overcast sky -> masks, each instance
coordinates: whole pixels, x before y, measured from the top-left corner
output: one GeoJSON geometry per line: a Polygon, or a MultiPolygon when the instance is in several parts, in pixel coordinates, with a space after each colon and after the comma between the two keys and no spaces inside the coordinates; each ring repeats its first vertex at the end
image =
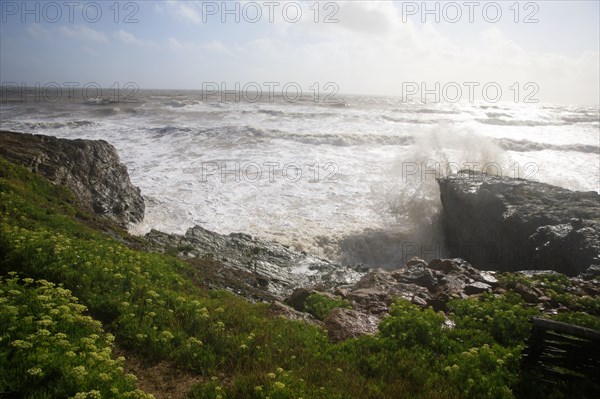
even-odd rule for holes
{"type": "Polygon", "coordinates": [[[96,82],[105,87],[133,81],[142,88],[201,89],[204,82],[226,82],[229,88],[233,83],[296,82],[305,88],[317,83],[335,82],[341,93],[385,95],[400,95],[407,82],[434,84],[474,82],[482,84],[496,81],[505,92],[517,81],[523,96],[528,92],[522,88],[528,81],[540,88],[536,98],[549,103],[599,104],[600,1],[551,1],[521,2],[514,6],[514,1],[486,2],[427,2],[429,13],[424,13],[422,2],[326,1],[276,1],[238,2],[227,2],[228,14],[223,2],[178,1],[96,2],[79,1],[77,7],[64,2],[14,2],[2,0],[0,72],[3,83],[96,82]]]}

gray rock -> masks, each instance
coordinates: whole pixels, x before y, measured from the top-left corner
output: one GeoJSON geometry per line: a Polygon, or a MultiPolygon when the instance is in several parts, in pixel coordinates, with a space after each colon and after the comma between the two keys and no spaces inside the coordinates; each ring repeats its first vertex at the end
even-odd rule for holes
{"type": "Polygon", "coordinates": [[[321,321],[315,318],[310,314],[295,310],[291,307],[284,304],[278,301],[275,301],[270,305],[269,310],[273,315],[285,318],[291,320],[295,320],[304,322],[308,324],[314,324],[312,325],[322,326],[323,324],[321,321]]]}
{"type": "Polygon", "coordinates": [[[600,265],[591,265],[585,272],[581,274],[581,278],[586,280],[590,280],[599,278],[600,276],[600,265]]]}
{"type": "Polygon", "coordinates": [[[491,290],[491,286],[485,283],[479,282],[474,282],[476,283],[467,284],[464,289],[464,291],[467,295],[471,295],[478,294],[489,291],[491,290]]]}
{"type": "Polygon", "coordinates": [[[324,326],[328,332],[328,336],[333,342],[337,342],[367,334],[373,334],[377,332],[380,320],[378,317],[350,309],[340,308],[335,308],[324,321],[324,326]]]}
{"type": "Polygon", "coordinates": [[[298,311],[304,311],[304,307],[306,299],[310,295],[315,292],[304,288],[296,288],[292,293],[284,302],[293,308],[298,311]]]}
{"type": "Polygon", "coordinates": [[[399,282],[414,284],[424,287],[433,292],[438,287],[438,281],[431,270],[419,263],[417,263],[402,269],[392,272],[391,275],[399,282]]]}
{"type": "Polygon", "coordinates": [[[0,131],[0,156],[11,162],[22,165],[44,176],[53,183],[65,185],[84,209],[96,215],[108,218],[126,229],[129,224],[141,221],[144,217],[145,205],[139,189],[131,184],[126,167],[121,163],[114,147],[105,141],[60,139],[52,136],[34,135],[4,131],[0,131]]]}
{"type": "Polygon", "coordinates": [[[426,261],[422,259],[417,257],[412,257],[405,265],[405,267],[416,266],[420,266],[425,267],[427,266],[427,262],[426,261]]]}
{"type": "Polygon", "coordinates": [[[479,268],[488,270],[509,271],[528,269],[551,269],[570,275],[582,273],[591,265],[600,263],[600,195],[595,192],[576,192],[550,185],[526,180],[494,176],[466,171],[461,172],[438,180],[443,208],[443,222],[447,248],[453,255],[465,259],[479,268]]]}
{"type": "Polygon", "coordinates": [[[218,265],[215,273],[222,275],[221,284],[224,288],[233,288],[226,282],[244,277],[249,283],[237,281],[236,286],[232,291],[246,297],[257,297],[256,290],[262,291],[278,299],[287,298],[296,288],[319,286],[330,289],[356,283],[364,275],[356,270],[302,253],[296,252],[281,244],[257,239],[247,234],[237,233],[222,235],[198,226],[187,229],[185,235],[168,234],[153,230],[145,236],[155,250],[165,252],[179,248],[185,248],[185,256],[195,258],[212,257],[218,265]]]}
{"type": "Polygon", "coordinates": [[[537,303],[538,301],[539,296],[530,288],[520,283],[517,283],[514,289],[515,293],[516,293],[521,296],[521,297],[525,302],[532,303],[537,303]]]}

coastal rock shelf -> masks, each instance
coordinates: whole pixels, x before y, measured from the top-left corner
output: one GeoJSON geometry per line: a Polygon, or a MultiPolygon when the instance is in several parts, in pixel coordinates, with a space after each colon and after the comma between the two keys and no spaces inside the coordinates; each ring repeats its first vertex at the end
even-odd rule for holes
{"type": "Polygon", "coordinates": [[[479,269],[505,271],[549,269],[573,276],[584,272],[593,265],[600,265],[600,195],[595,192],[576,192],[547,184],[521,179],[494,176],[466,171],[438,179],[443,207],[443,224],[447,247],[452,255],[465,259],[479,269]]]}
{"type": "Polygon", "coordinates": [[[104,140],[74,140],[62,139],[50,136],[25,134],[6,131],[0,131],[0,156],[14,163],[22,165],[44,176],[53,183],[64,185],[69,188],[82,207],[94,214],[108,218],[125,228],[131,223],[139,222],[144,218],[145,205],[139,189],[132,185],[126,168],[120,161],[115,148],[104,140]]]}
{"type": "Polygon", "coordinates": [[[196,226],[187,230],[185,235],[169,234],[154,230],[147,234],[146,239],[153,245],[152,249],[167,252],[174,249],[180,256],[192,260],[196,258],[210,259],[216,265],[213,271],[215,288],[222,286],[248,298],[265,299],[264,293],[278,299],[290,294],[296,287],[318,285],[330,288],[355,283],[364,274],[352,268],[329,262],[304,253],[294,251],[281,244],[257,239],[242,233],[223,235],[196,226]]]}

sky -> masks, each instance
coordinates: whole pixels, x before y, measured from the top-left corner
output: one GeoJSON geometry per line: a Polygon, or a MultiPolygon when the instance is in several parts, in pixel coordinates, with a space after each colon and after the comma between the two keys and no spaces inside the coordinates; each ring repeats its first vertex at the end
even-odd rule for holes
{"type": "Polygon", "coordinates": [[[499,89],[503,97],[521,101],[528,96],[545,103],[597,105],[600,101],[600,1],[416,1],[182,1],[1,1],[0,32],[0,79],[3,84],[77,84],[82,87],[93,81],[104,88],[133,82],[140,88],[169,89],[200,89],[216,83],[228,89],[257,87],[277,93],[291,83],[305,91],[379,95],[428,95],[461,100],[494,96],[499,89]]]}

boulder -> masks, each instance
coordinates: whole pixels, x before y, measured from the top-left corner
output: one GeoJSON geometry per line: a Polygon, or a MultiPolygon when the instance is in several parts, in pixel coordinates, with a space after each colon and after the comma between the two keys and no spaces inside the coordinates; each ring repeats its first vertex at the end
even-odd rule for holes
{"type": "MultiPolygon", "coordinates": [[[[480,269],[504,271],[550,269],[572,276],[583,272],[592,265],[600,264],[600,195],[596,192],[577,192],[546,184],[522,179],[495,176],[469,171],[462,171],[438,180],[443,208],[442,218],[447,250],[453,255],[464,259],[480,269]]],[[[449,264],[436,264],[434,267],[448,269],[449,264]]]]}
{"type": "Polygon", "coordinates": [[[515,293],[516,293],[521,296],[521,297],[525,302],[532,303],[537,303],[538,301],[539,296],[534,291],[534,290],[518,282],[514,288],[515,293]]]}
{"type": "Polygon", "coordinates": [[[485,283],[479,282],[474,282],[476,283],[467,284],[464,288],[464,292],[468,295],[481,294],[481,293],[491,291],[491,286],[485,283]]]}
{"type": "Polygon", "coordinates": [[[96,215],[107,218],[125,228],[131,223],[139,222],[144,218],[145,205],[139,189],[131,184],[126,167],[120,161],[115,148],[104,140],[75,140],[61,139],[50,136],[26,134],[4,131],[0,131],[0,156],[11,162],[24,166],[34,172],[41,174],[53,183],[66,186],[83,208],[96,215]]]}
{"type": "Polygon", "coordinates": [[[284,304],[278,301],[274,301],[269,308],[270,313],[273,315],[285,318],[291,320],[301,321],[310,324],[321,326],[324,324],[321,321],[315,318],[310,314],[295,310],[291,307],[284,304]]]}
{"type": "Polygon", "coordinates": [[[399,282],[419,285],[426,288],[431,291],[435,291],[438,285],[438,281],[431,269],[427,268],[427,266],[420,263],[416,263],[403,269],[401,269],[390,274],[399,282]]]}
{"type": "Polygon", "coordinates": [[[304,307],[306,299],[311,295],[314,291],[303,288],[297,288],[291,293],[290,297],[286,298],[285,303],[293,308],[298,311],[304,311],[304,307]]]}
{"type": "Polygon", "coordinates": [[[351,309],[339,308],[335,308],[324,321],[324,326],[328,333],[330,340],[334,342],[339,342],[351,338],[366,334],[373,334],[377,332],[380,319],[377,317],[351,309]]]}

